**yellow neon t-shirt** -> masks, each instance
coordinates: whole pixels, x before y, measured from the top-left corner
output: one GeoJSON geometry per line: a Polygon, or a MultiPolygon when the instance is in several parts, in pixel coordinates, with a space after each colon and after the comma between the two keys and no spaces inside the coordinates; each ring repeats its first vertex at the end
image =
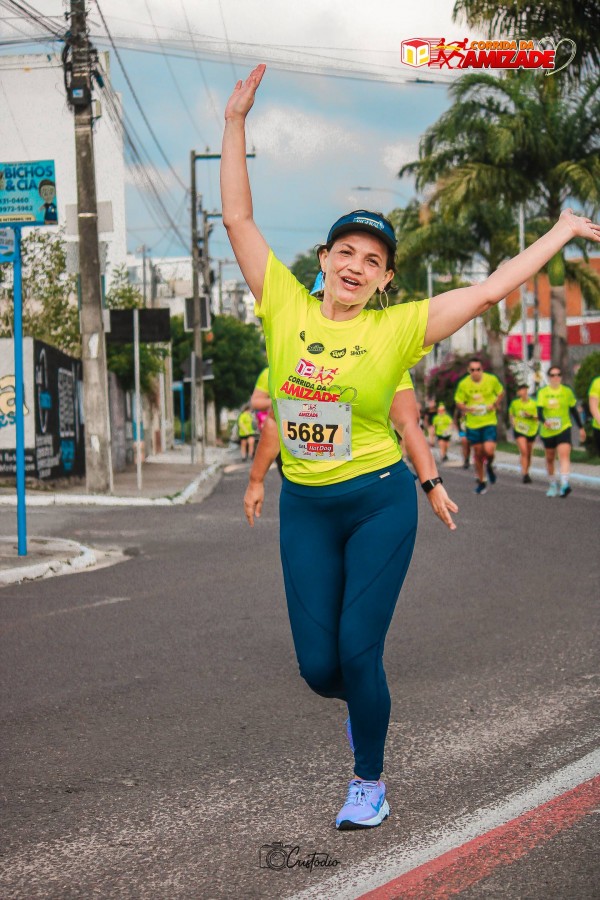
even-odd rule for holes
{"type": "Polygon", "coordinates": [[[455,394],[455,401],[471,408],[475,412],[467,412],[465,418],[467,428],[476,429],[497,424],[497,414],[495,409],[488,411],[486,407],[492,405],[503,391],[503,386],[497,377],[490,373],[483,373],[480,382],[475,382],[470,375],[465,376],[458,384],[455,394]]]}
{"type": "Polygon", "coordinates": [[[261,372],[258,377],[255,386],[255,390],[260,390],[266,393],[269,393],[269,367],[265,367],[261,372]]]}
{"type": "Polygon", "coordinates": [[[548,385],[541,388],[536,399],[537,407],[541,407],[544,420],[540,428],[540,437],[546,438],[555,436],[571,428],[570,409],[576,406],[576,398],[570,387],[561,384],[556,390],[548,385]],[[545,422],[551,423],[546,426],[545,422]]]}
{"type": "Polygon", "coordinates": [[[292,482],[315,485],[338,483],[400,461],[400,451],[388,421],[389,410],[397,387],[406,371],[420,360],[431,349],[423,347],[428,315],[429,300],[407,303],[381,310],[363,310],[354,319],[340,322],[327,319],[322,314],[322,305],[270,251],[268,259],[261,303],[256,305],[256,314],[263,320],[275,417],[279,428],[284,476],[292,482]],[[351,459],[302,459],[290,453],[283,443],[282,429],[277,403],[277,399],[307,402],[349,404],[351,411],[351,459]]]}
{"type": "Polygon", "coordinates": [[[531,437],[536,436],[539,425],[536,402],[530,398],[524,401],[517,397],[511,402],[508,413],[512,416],[515,430],[521,434],[531,437]]]}
{"type": "MultiPolygon", "coordinates": [[[[600,403],[600,377],[596,377],[592,382],[589,389],[588,394],[588,398],[593,397],[597,397],[600,403]]],[[[600,430],[600,424],[592,416],[592,427],[595,429],[600,430]]]]}
{"type": "Polygon", "coordinates": [[[451,434],[452,426],[452,417],[446,413],[442,414],[436,414],[433,418],[432,422],[436,436],[440,437],[446,435],[451,434]]]}

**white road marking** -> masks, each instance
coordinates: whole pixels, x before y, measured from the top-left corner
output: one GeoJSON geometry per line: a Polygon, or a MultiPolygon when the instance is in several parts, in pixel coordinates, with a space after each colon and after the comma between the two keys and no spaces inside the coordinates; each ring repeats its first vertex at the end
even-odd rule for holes
{"type": "Polygon", "coordinates": [[[470,816],[460,818],[454,825],[425,836],[407,846],[394,848],[366,858],[350,872],[342,872],[316,886],[292,895],[288,900],[330,900],[334,897],[338,900],[355,900],[364,894],[480,836],[555,798],[600,774],[600,748],[557,771],[531,788],[516,793],[505,800],[483,808],[470,816]]]}

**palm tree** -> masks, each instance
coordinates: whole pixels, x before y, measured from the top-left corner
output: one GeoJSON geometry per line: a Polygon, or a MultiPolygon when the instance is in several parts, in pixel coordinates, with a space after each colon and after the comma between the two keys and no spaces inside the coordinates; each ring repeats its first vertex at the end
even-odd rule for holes
{"type": "Polygon", "coordinates": [[[524,3],[515,2],[500,4],[491,0],[456,0],[453,12],[454,21],[464,20],[471,28],[485,30],[489,38],[518,38],[539,39],[550,36],[556,42],[566,38],[573,40],[577,48],[574,60],[560,75],[576,80],[583,74],[600,67],[600,4],[595,0],[578,0],[572,3],[561,0],[546,0],[542,3],[524,3]]]}
{"type": "MultiPolygon", "coordinates": [[[[404,167],[399,174],[416,174],[418,188],[435,185],[432,201],[446,210],[446,215],[499,198],[509,206],[526,201],[531,212],[552,222],[556,221],[563,206],[570,200],[592,211],[600,206],[600,76],[596,75],[578,86],[542,78],[538,74],[518,72],[500,78],[479,72],[465,75],[450,90],[455,102],[426,133],[421,140],[419,160],[404,167]]],[[[560,265],[554,262],[548,269],[553,272],[552,333],[552,362],[568,370],[565,287],[560,265]]],[[[594,282],[587,272],[584,289],[594,282]]],[[[593,303],[594,296],[583,294],[593,303]]]]}

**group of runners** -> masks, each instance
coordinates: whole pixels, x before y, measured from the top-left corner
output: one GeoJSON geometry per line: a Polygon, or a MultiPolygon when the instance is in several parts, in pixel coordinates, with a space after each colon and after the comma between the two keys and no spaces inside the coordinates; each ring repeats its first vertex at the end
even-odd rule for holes
{"type": "MultiPolygon", "coordinates": [[[[397,244],[394,228],[380,213],[358,209],[336,219],[316,253],[323,277],[321,299],[313,296],[273,254],[254,219],[246,156],[245,124],[266,67],[261,65],[235,87],[226,107],[221,162],[222,216],[235,256],[256,302],[256,314],[262,319],[269,367],[268,386],[283,471],[280,499],[280,550],[288,612],[300,673],[314,693],[346,703],[345,727],[354,761],[353,773],[334,823],[341,830],[379,826],[390,813],[386,787],[381,779],[390,710],[390,696],[383,666],[384,641],[413,552],[417,523],[416,481],[403,459],[389,418],[406,415],[403,385],[407,373],[429,350],[528,280],[574,237],[600,241],[600,226],[566,209],[549,232],[481,283],[418,302],[388,306],[386,290],[394,275],[397,244]],[[371,297],[378,297],[380,309],[365,309],[371,297]],[[317,538],[321,552],[312,552],[317,538]]],[[[418,474],[422,490],[450,510],[441,478],[428,458],[418,474]]],[[[245,500],[246,515],[253,519],[265,493],[259,470],[261,451],[259,443],[245,500]]],[[[322,803],[317,780],[298,771],[304,802],[322,803]]],[[[414,439],[418,428],[416,404],[404,426],[405,441],[414,439]]],[[[268,418],[260,439],[268,438],[268,418]]]]}
{"type": "MultiPolygon", "coordinates": [[[[524,485],[532,482],[530,471],[534,443],[539,432],[543,446],[549,482],[547,497],[566,497],[571,492],[570,477],[572,434],[571,417],[579,429],[580,442],[584,442],[586,437],[575,396],[571,388],[562,383],[561,368],[552,364],[548,371],[549,383],[540,389],[535,398],[531,397],[527,385],[523,383],[517,386],[517,395],[512,401],[508,410],[510,422],[519,451],[522,479],[524,485]],[[557,456],[559,471],[558,476],[554,470],[557,456]]],[[[460,381],[454,394],[460,439],[466,439],[466,449],[463,443],[463,468],[469,468],[469,453],[472,448],[477,482],[474,492],[480,495],[487,491],[488,482],[494,484],[497,479],[494,464],[497,441],[497,424],[505,389],[495,375],[484,372],[481,360],[474,356],[468,363],[468,372],[460,381]]],[[[454,421],[442,402],[432,409],[428,406],[424,422],[433,432],[438,443],[441,462],[446,462],[454,421]]],[[[600,416],[598,412],[598,396],[600,392],[600,378],[596,378],[590,387],[589,400],[596,446],[600,448],[600,416]]]]}

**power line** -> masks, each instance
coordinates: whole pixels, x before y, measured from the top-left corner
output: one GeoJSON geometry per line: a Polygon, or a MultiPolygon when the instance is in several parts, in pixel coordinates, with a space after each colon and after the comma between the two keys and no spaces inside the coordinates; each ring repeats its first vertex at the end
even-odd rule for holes
{"type": "Polygon", "coordinates": [[[161,52],[169,71],[182,105],[192,125],[198,134],[203,144],[206,143],[198,128],[197,123],[191,115],[186,101],[181,90],[179,83],[175,75],[169,59],[163,48],[159,32],[155,23],[148,0],[145,0],[145,4],[148,14],[161,48],[161,52]]]}
{"type": "Polygon", "coordinates": [[[189,21],[185,7],[184,0],[180,0],[180,2],[186,25],[187,31],[190,37],[194,54],[194,58],[196,59],[207,95],[218,125],[221,126],[222,122],[220,114],[217,108],[206,78],[200,57],[196,51],[195,43],[193,33],[191,29],[189,21]]]}
{"type": "Polygon", "coordinates": [[[147,127],[162,157],[170,170],[182,188],[187,191],[187,187],[181,179],[171,164],[158,139],[146,115],[134,89],[120,56],[101,9],[98,0],[95,0],[97,8],[105,30],[132,95],[147,127]]]}

